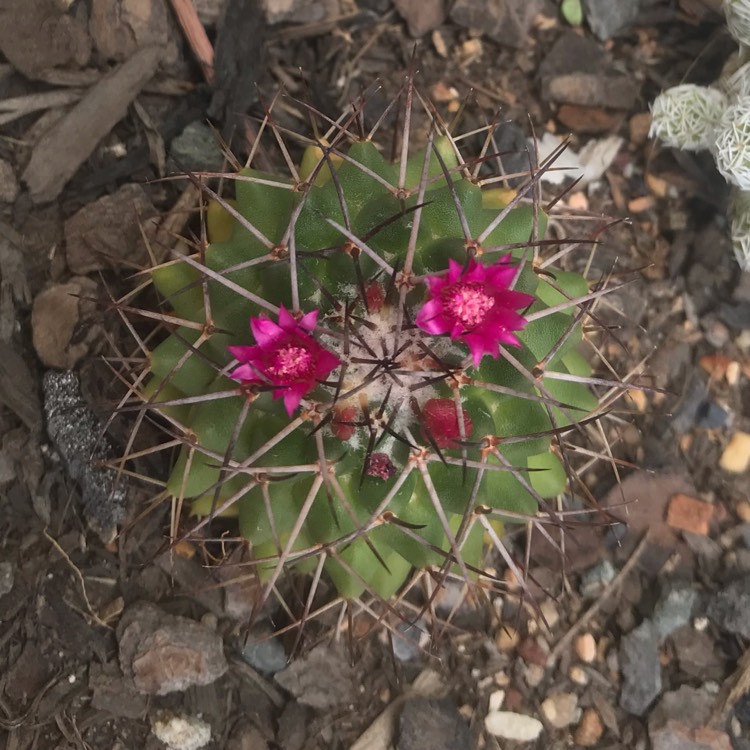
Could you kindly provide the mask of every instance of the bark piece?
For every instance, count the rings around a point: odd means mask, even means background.
[[[162,48],[153,46],[140,49],[124,64],[100,80],[78,104],[46,133],[35,146],[31,159],[22,176],[29,188],[32,200],[37,204],[54,200],[60,193],[67,182],[94,150],[99,142],[127,112],[127,108],[155,73],[162,56]]]

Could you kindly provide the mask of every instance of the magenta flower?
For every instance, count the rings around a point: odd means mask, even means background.
[[[298,321],[281,305],[279,313],[279,323],[275,323],[263,314],[250,318],[250,328],[258,345],[252,346],[232,346],[227,348],[241,363],[229,375],[245,384],[257,384],[272,385],[275,399],[283,397],[286,410],[290,417],[298,406],[303,396],[312,390],[318,381],[323,379],[340,364],[339,358],[308,335],[316,327],[318,310],[308,313]]]
[[[499,343],[521,346],[513,331],[521,330],[527,321],[515,311],[534,302],[534,296],[508,289],[516,275],[518,269],[510,265],[511,256],[507,255],[491,266],[484,266],[471,259],[466,268],[454,260],[450,259],[448,274],[426,277],[430,298],[420,309],[416,319],[417,326],[426,332],[435,335],[449,334],[452,339],[462,339],[468,346],[473,356],[474,364],[477,368],[484,354],[489,354],[494,358],[499,357]]]

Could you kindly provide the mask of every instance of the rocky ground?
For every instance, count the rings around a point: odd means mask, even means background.
[[[726,232],[727,187],[707,156],[671,151],[650,140],[648,104],[662,88],[681,82],[711,83],[735,48],[715,2],[707,0],[583,0],[583,24],[550,0],[320,0],[195,0],[199,25],[178,0],[6,0],[0,9],[0,617],[0,736],[6,748],[231,748],[235,750],[542,748],[750,748],[750,477],[750,275],[736,269]],[[618,470],[591,469],[584,477],[596,500],[624,523],[584,523],[567,533],[565,564],[543,543],[533,545],[527,573],[539,608],[512,596],[464,603],[445,626],[455,592],[448,589],[433,620],[425,615],[398,639],[380,632],[362,639],[308,638],[302,657],[287,663],[296,641],[278,613],[244,628],[256,590],[229,567],[210,567],[211,547],[186,543],[168,551],[169,507],[148,508],[148,491],[112,492],[112,477],[88,460],[114,455],[126,434],[116,424],[100,437],[119,385],[101,357],[120,356],[124,331],[105,301],[134,285],[130,273],[149,261],[144,236],[158,252],[172,247],[190,225],[195,189],[166,175],[224,168],[222,141],[243,157],[254,140],[254,120],[279,88],[334,114],[379,78],[368,107],[379,113],[416,58],[419,85],[448,117],[462,109],[468,131],[499,114],[501,144],[527,166],[526,140],[534,135],[541,153],[570,135],[566,172],[547,175],[545,196],[561,193],[556,179],[584,178],[559,201],[553,231],[573,233],[614,220],[592,262],[603,273],[635,270],[634,279],[611,303],[625,347],[606,352],[622,375],[643,366],[653,390],[633,390],[610,436]],[[290,99],[275,110],[284,128],[305,128],[304,116]]]

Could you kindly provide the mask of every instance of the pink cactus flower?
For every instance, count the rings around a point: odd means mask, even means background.
[[[282,398],[287,412],[290,417],[303,397],[340,364],[339,358],[308,335],[317,325],[318,310],[306,314],[298,321],[282,305],[279,312],[279,323],[275,323],[263,314],[250,318],[250,328],[258,345],[252,346],[232,346],[227,348],[240,363],[229,376],[245,384],[260,384],[273,386],[275,399]]]
[[[520,342],[512,332],[523,329],[526,321],[516,310],[527,306],[535,300],[533,296],[508,289],[516,275],[518,269],[511,265],[511,255],[506,255],[493,265],[485,266],[471,259],[466,268],[454,260],[450,259],[448,274],[426,277],[430,298],[417,313],[416,323],[419,328],[432,335],[449,334],[452,339],[460,339],[468,345],[474,360],[474,366],[478,367],[484,354],[489,354],[494,358],[499,357],[499,343],[519,346]]]

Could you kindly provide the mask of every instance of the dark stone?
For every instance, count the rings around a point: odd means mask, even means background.
[[[583,7],[586,19],[592,31],[600,40],[605,41],[627,27],[638,15],[640,5],[639,0],[583,0]]]
[[[527,32],[536,14],[540,12],[543,6],[543,0],[457,0],[450,13],[451,19],[460,26],[481,31],[498,43],[515,48],[521,47],[525,42]]]
[[[745,639],[750,638],[750,576],[745,576],[730,583],[726,588],[716,594],[708,605],[708,616],[719,628],[732,634],[739,635]]]
[[[453,702],[447,699],[442,700],[421,698],[406,701],[402,710],[399,722],[399,733],[395,750],[472,750],[473,746],[468,725]]]

